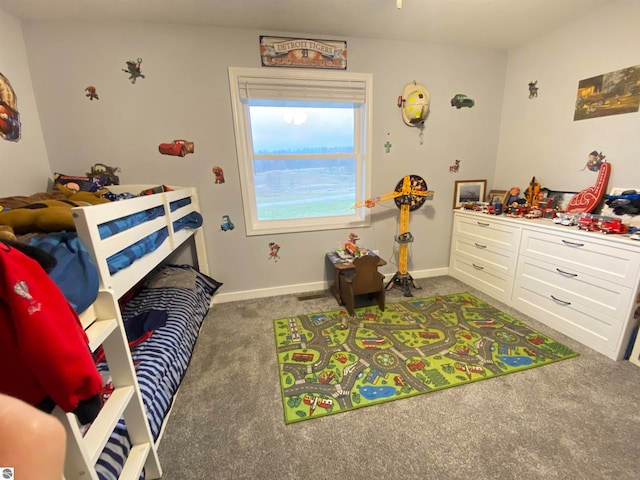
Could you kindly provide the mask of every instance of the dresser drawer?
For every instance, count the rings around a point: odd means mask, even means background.
[[[556,287],[528,278],[516,279],[513,292],[512,303],[515,308],[560,332],[615,360],[622,359],[626,345],[620,345],[624,338],[623,331],[625,322],[594,310],[591,302],[585,302],[583,298],[566,293],[562,294],[563,298],[561,299]]]
[[[513,275],[515,271],[516,265],[517,252],[512,250],[500,248],[496,247],[494,243],[490,242],[482,242],[476,237],[472,237],[465,235],[458,235],[453,238],[451,255],[463,255],[474,261],[478,265],[482,267],[489,268],[507,275]]]
[[[517,225],[511,225],[503,221],[494,220],[490,215],[478,215],[478,214],[467,216],[460,214],[455,216],[453,235],[455,237],[462,235],[472,239],[483,245],[491,246],[497,249],[508,251],[517,251],[520,238],[521,227]]]
[[[634,288],[640,266],[640,256],[637,249],[632,251],[619,243],[611,243],[607,244],[606,239],[598,239],[594,237],[599,233],[592,233],[575,234],[558,231],[552,232],[524,229],[522,235],[520,254],[528,257],[542,260],[573,273],[582,273],[599,278],[603,287],[609,282]]]
[[[466,255],[452,255],[450,261],[449,274],[455,278],[471,285],[481,291],[499,300],[506,302],[510,301],[513,282],[513,276],[504,273],[489,266],[483,266]]]
[[[560,305],[579,303],[593,315],[603,315],[620,319],[621,324],[626,318],[629,303],[633,301],[633,292],[631,288],[604,282],[597,278],[583,273],[578,273],[561,268],[554,264],[521,256],[519,260],[515,284],[516,289],[521,285],[526,285],[526,288],[533,291],[546,292],[546,295]]]

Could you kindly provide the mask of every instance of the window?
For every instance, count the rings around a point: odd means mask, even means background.
[[[372,88],[372,75],[319,70],[253,69],[230,67],[229,77],[247,235],[252,235],[345,228],[368,225],[367,209],[353,209],[354,204],[368,197],[370,190],[370,100]]]

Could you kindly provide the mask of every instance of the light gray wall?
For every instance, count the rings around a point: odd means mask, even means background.
[[[32,85],[21,22],[0,9],[0,30],[2,38],[2,48],[0,48],[0,72],[8,79],[17,98],[17,105],[22,126],[21,140],[15,142],[0,138],[0,197],[27,194],[45,190],[51,174]]]
[[[49,23],[25,23],[24,35],[52,170],[73,175],[84,174],[94,162],[121,167],[121,183],[194,185],[199,188],[211,275],[226,284],[220,293],[242,297],[321,288],[326,276],[324,253],[347,239],[350,230],[251,237],[245,236],[227,74],[227,66],[259,67],[259,35],[274,32],[168,25]],[[406,173],[423,176],[436,197],[411,215],[410,229],[416,238],[411,250],[409,271],[418,276],[447,272],[454,180],[493,178],[506,69],[506,52],[458,49],[441,46],[351,38],[344,38],[348,43],[348,71],[374,73],[373,121],[373,195],[391,192]],[[398,228],[398,210],[391,201],[374,208],[372,227],[357,230],[362,245],[378,250],[389,263],[385,273],[396,272],[393,240]],[[396,102],[405,85],[414,81],[425,84],[431,93],[431,110],[421,143],[418,129],[405,126]],[[157,144],[182,137],[195,142],[195,153],[182,158],[159,155]],[[131,84],[121,69],[138,57],[142,58],[142,72],[147,77]],[[466,93],[478,103],[475,108],[457,110],[448,103],[455,93]],[[227,183],[215,186],[211,169],[215,165],[223,166]],[[230,214],[237,228],[229,232],[219,231],[222,214]],[[268,259],[268,242],[279,243],[281,259],[276,263]],[[96,85],[101,100],[89,101],[83,93],[86,85]],[[462,161],[459,174],[451,174],[448,167],[458,158]],[[386,155],[384,145],[390,139],[392,152]]]
[[[499,146],[494,179],[494,188],[505,189],[515,185],[525,188],[534,175],[543,186],[562,191],[579,191],[596,183],[596,174],[584,168],[589,152],[595,150],[603,152],[613,167],[608,187],[623,187],[640,188],[640,112],[577,121],[573,122],[574,108],[579,80],[640,64],[640,30],[637,23],[640,18],[640,1],[615,2],[606,8],[591,13],[509,54]],[[528,82],[538,80],[539,96],[533,100],[528,98]]]

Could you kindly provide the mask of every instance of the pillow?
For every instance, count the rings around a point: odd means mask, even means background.
[[[82,191],[93,192],[103,189],[105,180],[104,178],[93,178],[86,176],[71,176],[58,173],[54,173],[54,186],[63,185],[76,192]]]
[[[165,268],[158,271],[150,277],[147,284],[147,288],[161,288],[180,287],[194,290],[196,286],[197,271],[190,269],[186,269],[182,270]]]

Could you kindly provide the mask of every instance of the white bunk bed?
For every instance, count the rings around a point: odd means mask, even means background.
[[[98,416],[87,429],[80,425],[75,415],[56,408],[54,414],[63,421],[67,430],[67,456],[65,464],[65,480],[110,478],[100,473],[97,465],[119,425],[125,424],[130,446],[116,479],[138,479],[143,472],[147,479],[161,478],[162,471],[157,454],[157,446],[168,415],[168,408],[161,427],[151,427],[126,334],[118,300],[189,239],[193,240],[197,272],[208,276],[208,267],[202,228],[181,228],[180,221],[199,209],[196,188],[171,187],[170,191],[104,204],[74,208],[72,212],[78,235],[97,267],[100,286],[97,300],[79,316],[90,341],[90,349],[95,353],[101,346],[114,389],[104,404]],[[166,236],[160,245],[134,261],[131,265],[115,273],[106,260],[121,252],[124,247],[132,245],[166,228]],[[116,219],[129,218],[158,208],[165,213],[155,218],[108,237],[101,238],[101,227]],[[136,194],[152,187],[152,185],[123,185],[107,187],[113,193],[130,192]],[[207,291],[212,295],[220,284],[207,277],[216,285]],[[203,319],[210,304],[201,313]],[[200,322],[194,328],[196,338]],[[196,342],[193,337],[190,347]]]

